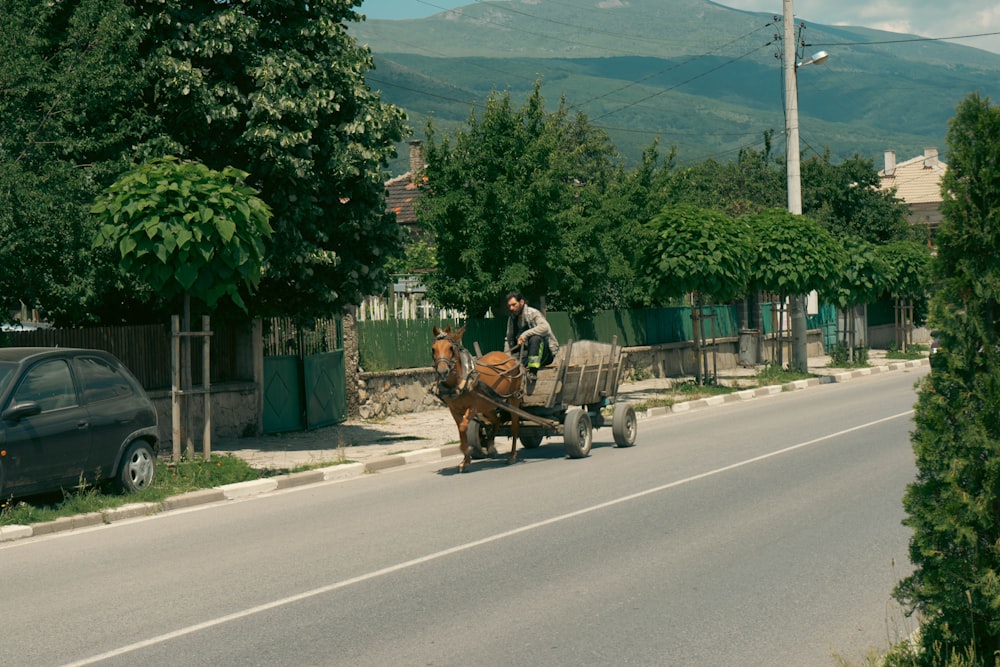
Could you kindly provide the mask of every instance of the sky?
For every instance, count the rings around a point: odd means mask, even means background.
[[[798,19],[828,25],[851,25],[936,38],[983,34],[1000,32],[1000,0],[794,0],[794,13]],[[365,0],[359,10],[370,18],[387,19],[420,18],[453,8],[475,3],[478,0]],[[737,9],[782,14],[783,0],[716,0],[717,3]],[[949,42],[1000,53],[1000,33],[989,36],[970,37]]]

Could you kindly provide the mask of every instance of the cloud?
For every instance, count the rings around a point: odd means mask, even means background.
[[[927,37],[951,37],[1000,31],[1000,3],[995,0],[963,0],[960,10],[956,8],[956,4],[941,0],[910,0],[903,2],[896,0],[795,0],[794,13],[798,19],[830,25],[857,26]],[[738,9],[774,13],[782,4],[776,0],[717,0],[723,5]],[[1000,53],[1000,36],[963,40],[958,43]]]

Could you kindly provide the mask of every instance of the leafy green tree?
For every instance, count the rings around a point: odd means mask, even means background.
[[[750,270],[749,283],[750,293],[764,293],[777,294],[782,305],[787,296],[807,294],[814,290],[821,294],[833,293],[838,283],[845,260],[844,249],[819,223],[803,215],[796,215],[784,210],[770,209],[745,217],[753,239],[753,262]],[[776,358],[781,364],[783,355],[779,346]]]
[[[240,288],[254,289],[260,281],[264,262],[264,243],[272,231],[269,221],[270,210],[244,182],[247,173],[231,168],[216,172],[198,163],[166,158],[154,160],[127,173],[107,190],[107,195],[96,202],[91,211],[103,221],[93,241],[94,247],[110,246],[118,251],[121,272],[138,275],[156,293],[168,299],[184,297],[186,315],[189,309],[186,299],[193,297],[212,310],[226,296],[245,311],[246,304]]]
[[[879,252],[879,247],[858,237],[845,237],[840,240],[844,250],[844,261],[841,272],[831,291],[820,295],[841,310],[874,302],[885,289],[891,275],[889,266]]]
[[[894,300],[899,311],[904,316],[899,321],[903,328],[897,331],[897,340],[904,347],[911,342],[907,335],[911,327],[923,321],[926,317],[928,300],[932,282],[932,257],[930,248],[924,244],[913,241],[896,241],[876,248],[887,267],[887,278],[885,286],[885,293]]]
[[[896,587],[896,598],[921,615],[921,639],[926,655],[945,655],[973,653],[977,664],[992,665],[1000,652],[1000,339],[1000,198],[1000,110],[974,93],[960,103],[947,131],[949,167],[942,184],[944,218],[938,233],[937,288],[931,304],[931,323],[941,339],[941,350],[931,358],[931,372],[920,385],[912,439],[918,473],[904,495],[905,524],[913,529],[909,554],[915,570]]]
[[[896,198],[893,192],[880,190],[880,180],[873,160],[855,155],[836,165],[832,163],[829,149],[821,156],[812,156],[801,164],[803,201],[802,206],[804,214],[819,222],[837,236],[854,236],[875,244],[883,244],[912,237],[912,232],[906,218],[906,205]]]
[[[539,83],[521,108],[513,108],[509,93],[490,94],[481,117],[473,111],[465,126],[450,136],[439,137],[429,124],[426,153],[428,189],[416,206],[418,221],[435,235],[438,271],[428,276],[428,293],[438,304],[479,315],[499,305],[505,292],[517,288],[530,298],[544,297],[552,307],[576,313],[602,309],[611,281],[629,270],[602,206],[621,162],[604,132],[591,126],[583,114],[571,115],[564,101],[551,113],[545,111]]]
[[[647,247],[646,276],[658,301],[693,293],[694,299],[692,315],[696,357],[700,356],[701,310],[705,302],[726,303],[745,294],[751,266],[752,237],[744,220],[732,218],[718,211],[682,204],[664,207],[649,223],[655,241]],[[703,381],[702,363],[696,358],[696,377],[699,383]]]
[[[58,265],[63,257],[87,259],[87,209],[95,196],[135,164],[172,153],[219,171],[230,165],[253,175],[251,185],[273,209],[275,232],[268,245],[268,268],[251,306],[257,314],[326,314],[385,285],[385,261],[400,248],[400,230],[384,205],[385,166],[406,130],[403,111],[385,103],[367,85],[364,74],[374,66],[370,52],[346,33],[345,23],[360,20],[351,0],[317,0],[299,4],[283,0],[216,0],[210,3],[181,0],[82,0],[42,3],[14,0],[5,4],[0,40],[5,53],[0,72],[0,185],[10,187],[9,201],[41,200],[30,211],[11,213],[9,225],[49,218],[54,229],[68,224],[71,234],[38,233],[47,242],[51,236],[65,245],[46,244],[46,264]],[[15,284],[13,294],[52,303],[59,287],[50,283],[40,294],[34,286]],[[78,302],[99,297],[108,286],[91,278],[70,296]],[[51,212],[60,201],[72,207],[72,216],[53,221]],[[33,241],[34,228],[17,230],[19,248]],[[18,171],[4,176],[3,171],[16,162]],[[3,265],[16,265],[16,258],[4,257]]]
[[[653,305],[652,291],[645,281],[646,250],[656,242],[655,230],[647,223],[667,204],[668,192],[667,183],[671,176],[674,158],[673,150],[661,161],[658,144],[654,143],[643,151],[641,163],[633,169],[620,169],[615,178],[605,198],[603,207],[613,233],[605,237],[606,241],[616,244],[621,255],[628,264],[628,270],[620,273],[608,285],[609,292],[604,301],[604,307],[610,309],[623,309],[647,307]]]
[[[844,249],[844,263],[840,274],[831,291],[819,295],[826,301],[832,304],[843,313],[846,326],[842,333],[841,342],[845,347],[850,361],[854,362],[854,353],[857,346],[856,341],[855,318],[850,315],[855,307],[872,303],[884,292],[892,274],[888,263],[879,252],[881,247],[857,237],[846,236],[839,239]]]
[[[753,261],[749,283],[751,290],[783,294],[806,294],[814,290],[826,294],[832,293],[844,266],[845,256],[843,247],[817,222],[803,215],[794,215],[784,210],[772,209],[745,218],[753,237]]]
[[[667,186],[671,202],[687,203],[706,208],[721,210],[732,216],[737,216],[755,213],[765,209],[782,207],[786,200],[786,181],[783,167],[775,162],[771,153],[771,138],[773,133],[769,131],[764,136],[764,148],[761,152],[750,148],[743,148],[734,162],[720,163],[713,159],[674,171]]]
[[[731,218],[718,211],[684,204],[666,207],[648,223],[655,235],[655,243],[648,248],[646,257],[647,275],[659,299],[679,297],[692,292],[696,292],[718,303],[728,302],[745,295],[751,271],[752,236],[744,220]]]
[[[125,156],[155,122],[135,101],[141,98],[146,79],[136,67],[143,35],[126,3],[91,0],[40,3],[30,0],[5,0],[0,29],[0,135],[0,307],[16,306],[19,300],[31,306],[41,306],[50,320],[70,324],[88,320],[90,307],[98,291],[106,292],[114,285],[95,280],[93,270],[100,267],[102,258],[89,252],[94,225],[87,211],[95,195],[128,166]]]
[[[164,110],[159,118],[165,135],[184,148],[183,156],[197,160],[216,170],[231,164],[253,175],[249,183],[272,208],[275,232],[268,246],[268,267],[256,297],[258,311],[275,314],[325,315],[382,288],[387,280],[385,261],[401,249],[401,235],[393,215],[384,209],[385,164],[406,131],[403,111],[385,103],[368,86],[364,74],[373,67],[371,53],[346,33],[345,23],[360,20],[352,0],[312,0],[308,3],[279,0],[221,0],[193,3],[182,0],[150,0],[137,3],[138,13],[150,31],[148,67],[157,85],[148,91],[146,102]]]

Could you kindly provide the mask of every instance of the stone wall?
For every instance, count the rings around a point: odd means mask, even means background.
[[[231,438],[247,437],[259,434],[261,426],[260,421],[259,392],[253,382],[220,384],[213,386],[211,390],[212,437]],[[147,391],[157,413],[161,452],[169,453],[172,449],[173,433],[171,390]],[[193,439],[197,453],[201,451],[202,431],[204,420],[204,396],[196,394],[188,397],[190,404],[194,434]]]
[[[435,381],[435,373],[431,367],[399,370],[380,373],[368,372],[359,373],[356,379],[358,416],[364,419],[377,419],[399,414],[405,414],[441,408],[443,404],[430,390]]]

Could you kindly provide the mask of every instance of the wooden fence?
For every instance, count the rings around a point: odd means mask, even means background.
[[[73,328],[68,329],[50,328],[0,333],[0,347],[72,347],[104,350],[112,353],[128,367],[147,390],[169,389],[171,385],[170,368],[171,353],[169,324]],[[211,364],[211,381],[213,385],[226,382],[253,381],[253,363],[249,353],[252,348],[249,344],[250,326],[213,325]],[[198,386],[202,381],[202,363],[200,347],[192,352],[193,383]]]

